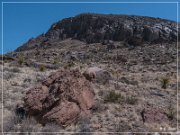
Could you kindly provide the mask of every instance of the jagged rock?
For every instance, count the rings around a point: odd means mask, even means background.
[[[111,79],[111,74],[107,71],[103,69],[96,67],[91,67],[87,69],[83,74],[86,78],[87,79],[91,81],[95,80],[96,81],[101,83],[105,83],[109,80]]]
[[[64,59],[68,61],[72,60],[73,61],[77,61],[86,59],[85,58],[85,52],[70,52],[68,51],[65,56]]]
[[[25,105],[24,105],[29,115],[32,115],[37,117],[44,123],[54,121],[59,124],[63,126],[66,126],[76,121],[78,117],[83,116],[90,116],[90,111],[94,104],[94,93],[88,80],[85,79],[85,78],[79,71],[75,70],[67,70],[61,69],[58,71],[53,73],[39,85],[32,88],[28,91],[24,99]]]
[[[120,41],[127,41],[133,37],[139,37],[144,40],[148,42],[155,42],[160,43],[164,41],[176,41],[178,33],[176,26],[176,22],[170,21],[164,19],[148,17],[139,16],[117,15],[112,15],[92,14],[81,14],[74,17],[67,18],[60,21],[52,25],[46,34],[41,35],[34,39],[30,40],[22,46],[15,51],[22,51],[40,47],[43,47],[43,44],[48,45],[56,41],[63,40],[69,38],[77,39],[83,41],[87,43],[100,43],[107,44],[107,40]]]
[[[149,42],[157,40],[159,38],[160,30],[159,29],[148,26],[145,26],[143,31],[143,35],[145,36],[143,36],[145,41],[151,41]]]

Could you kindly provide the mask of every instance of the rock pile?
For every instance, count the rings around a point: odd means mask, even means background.
[[[26,95],[24,99],[25,104],[25,108],[27,109],[29,115],[32,115],[37,117],[40,121],[44,123],[53,121],[63,126],[66,126],[74,122],[81,116],[90,116],[90,111],[92,107],[94,104],[94,93],[88,80],[86,80],[84,76],[78,71],[73,70],[71,71],[62,69],[52,74],[49,77],[40,84],[32,88],[30,88]]]

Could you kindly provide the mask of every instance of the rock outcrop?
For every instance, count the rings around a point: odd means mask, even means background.
[[[96,67],[91,67],[87,69],[83,74],[86,78],[87,80],[92,81],[93,81],[93,80],[101,83],[105,83],[109,80],[112,79],[111,74],[106,70]]]
[[[157,108],[149,107],[145,109],[144,108],[143,117],[143,121],[147,123],[156,123],[160,124],[164,123],[168,123],[169,120],[167,115],[166,114],[164,110]]]
[[[41,35],[36,38],[30,40],[22,46],[15,51],[22,51],[35,48],[42,47],[50,46],[52,44],[57,41],[62,40],[69,38],[77,39],[89,43],[102,43],[107,40],[118,41],[128,41],[128,39],[137,38],[138,41],[140,37],[143,41],[152,43],[153,42],[160,43],[166,41],[176,41],[178,33],[177,26],[176,22],[158,18],[147,17],[139,16],[117,15],[112,15],[92,14],[80,14],[80,15],[64,19],[58,22],[53,24],[47,33]]]
[[[71,71],[62,69],[52,74],[49,77],[40,84],[39,85],[29,89],[24,99],[25,105],[24,105],[29,115],[36,116],[38,119],[44,123],[53,121],[63,126],[66,126],[76,121],[80,116],[84,117],[85,116],[90,116],[91,109],[94,104],[94,93],[88,80],[86,80],[84,76],[78,71],[73,70]]]

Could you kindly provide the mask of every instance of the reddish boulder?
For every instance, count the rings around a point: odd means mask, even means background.
[[[26,98],[25,96],[24,100],[26,104],[26,107],[29,108],[29,113],[30,115],[34,115],[40,113],[43,109],[42,110],[43,106],[43,102],[46,98],[47,97],[49,92],[47,87],[42,85],[38,85],[38,86],[31,88],[26,94]]]
[[[91,109],[94,104],[94,93],[89,81],[78,71],[72,70],[71,71],[62,69],[50,75],[50,76],[39,85],[32,88],[28,91],[25,98],[24,99],[25,103],[25,107],[30,115],[34,115],[39,117],[43,122],[54,121],[59,124],[66,126],[77,120],[77,119],[80,115],[83,116],[89,116],[90,112]]]

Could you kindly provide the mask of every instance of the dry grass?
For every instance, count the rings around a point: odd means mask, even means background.
[[[124,98],[121,94],[117,93],[113,92],[115,91],[111,91],[105,96],[104,101],[106,103],[122,103],[124,100]]]
[[[28,126],[26,124],[21,128],[17,126],[16,118],[11,116],[14,108],[18,102],[21,102],[28,88],[33,86],[45,79],[50,73],[57,70],[46,69],[42,73],[39,68],[27,67],[22,64],[21,67],[15,65],[10,67],[7,63],[3,64],[5,68],[4,73],[4,78],[3,82],[4,86],[4,117],[5,123],[7,122],[6,130],[17,131],[15,130],[44,131],[72,131],[76,132],[81,131],[97,131],[95,132],[122,131],[126,132],[130,130],[133,131],[152,131],[156,129],[156,123],[147,123],[143,124],[140,112],[145,105],[156,106],[163,109],[169,118],[169,123],[165,123],[167,127],[172,125],[168,124],[176,125],[175,117],[176,89],[176,76],[168,75],[171,80],[171,85],[167,80],[159,81],[159,76],[166,76],[170,72],[175,72],[176,63],[175,62],[163,64],[163,66],[159,64],[147,64],[144,62],[144,58],[151,57],[151,54],[154,54],[153,57],[160,54],[161,57],[154,57],[157,58],[166,58],[162,51],[174,53],[176,50],[175,46],[167,44],[167,46],[163,44],[164,50],[159,45],[143,46],[138,46],[129,52],[125,46],[118,50],[114,49],[109,52],[105,51],[103,46],[99,45],[100,49],[96,50],[96,44],[86,45],[78,41],[77,40],[76,46],[68,41],[63,45],[57,45],[60,49],[56,51],[60,54],[58,57],[60,64],[59,68],[66,66],[69,69],[74,68],[78,68],[82,73],[86,68],[96,66],[105,69],[113,74],[113,78],[106,84],[94,82],[91,83],[94,89],[95,95],[95,100],[98,102],[94,108],[92,115],[90,118],[90,124],[98,124],[102,126],[96,129],[92,129],[89,123],[73,125],[64,129],[53,124],[48,124],[43,127],[43,126],[33,122],[33,120],[25,120],[24,123],[33,123]],[[83,61],[84,63],[77,62],[73,64],[63,60],[66,50],[71,51],[76,51],[83,50],[87,56]],[[42,61],[42,63],[46,63],[46,58],[39,56],[36,61]],[[119,55],[119,62],[115,62],[113,58],[117,57],[117,50]],[[170,96],[173,103],[170,109],[168,102]],[[124,64],[126,56],[129,63],[128,66]],[[33,56],[33,52],[28,51],[29,55],[36,60]],[[122,71],[118,74],[112,72],[118,70]],[[48,53],[48,49],[42,53]],[[52,65],[54,60],[52,59]],[[133,63],[130,61],[136,61]]]

